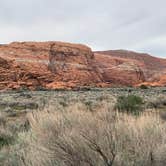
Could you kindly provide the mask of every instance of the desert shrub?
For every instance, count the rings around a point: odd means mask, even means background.
[[[65,97],[64,99],[63,97],[63,100],[59,101],[59,104],[64,107],[67,107],[68,106],[68,102]]]
[[[87,110],[92,111],[94,111],[94,102],[89,100],[90,101],[86,101],[84,102],[86,107],[87,107]]]
[[[160,111],[160,116],[162,120],[166,121],[166,110],[162,110],[164,111]]]
[[[0,113],[0,126],[3,126],[3,128],[6,124],[6,116],[4,114]]]
[[[119,96],[117,100],[117,102],[115,106],[115,110],[116,108],[117,110],[125,112],[135,114],[133,115],[138,115],[139,113],[142,109],[142,107],[143,101],[141,97],[134,95],[130,95],[126,96]]]
[[[14,135],[11,133],[7,131],[6,132],[4,131],[2,132],[0,132],[0,148],[4,147],[2,146],[7,146],[13,143],[15,139]]]
[[[139,88],[142,89],[148,89],[148,86],[147,86],[143,84],[142,85],[141,84]]]
[[[11,142],[12,144],[14,140],[14,136],[12,132],[8,129],[6,125],[7,125],[6,122],[7,124],[6,117],[5,115],[1,113],[0,116],[0,150],[3,146],[7,146],[11,144]]]
[[[103,106],[103,104],[109,105],[105,102],[104,103],[104,99],[103,101],[93,100],[90,100],[82,102],[84,103],[86,107],[86,111],[87,110],[91,112],[96,112],[97,110],[101,110],[106,107]]]
[[[166,89],[163,89],[162,92],[165,93],[166,91]],[[166,87],[166,86],[165,85],[165,87]]]
[[[33,97],[31,95],[24,92],[20,92],[19,96],[17,97],[21,97],[29,99]]]
[[[162,109],[166,107],[166,96],[164,95],[159,95],[158,97],[153,99],[153,98],[148,102],[147,103],[147,108]]]
[[[35,90],[38,91],[47,91],[48,89],[46,87],[40,86],[36,86]]]
[[[86,87],[75,87],[71,89],[74,91],[90,91],[91,89],[92,88],[88,87],[84,86]]]
[[[165,123],[160,122],[158,118],[153,115],[146,116],[142,115],[138,117],[132,116],[125,114],[118,114],[119,117],[114,116],[114,112],[100,111],[93,113],[88,111],[75,110],[64,113],[60,112],[38,112],[28,115],[32,127],[31,132],[25,133],[22,136],[21,146],[18,146],[17,153],[18,161],[20,161],[20,165],[34,166],[38,165],[43,166],[55,166],[53,165],[70,166],[76,165],[85,166],[99,166],[103,165],[110,166],[118,166],[123,165],[128,166],[133,165],[138,166],[142,165],[146,166],[153,165],[163,166],[166,164],[165,149],[165,143],[166,139],[165,134],[166,130]]]
[[[24,102],[26,103],[22,102],[12,102],[14,103],[10,103],[9,105],[12,109],[17,110],[33,109],[37,109],[38,108],[38,104],[33,102]]]
[[[22,92],[29,91],[29,88],[26,86],[21,86],[20,88],[16,90],[16,92],[21,93]]]
[[[64,166],[71,165],[81,165],[79,166],[88,165],[86,166],[96,165],[94,166],[104,165],[108,166],[113,164],[116,154],[114,143],[114,137],[113,139],[111,128],[108,130],[104,123],[99,122],[110,121],[112,124],[114,121],[111,115],[109,116],[106,115],[102,116],[96,112],[96,117],[93,118],[93,113],[88,111],[74,110],[64,113],[54,112],[47,114],[46,112],[43,114],[33,115],[31,114],[29,119],[33,130],[37,136],[38,141],[39,145],[45,149],[48,155],[46,159],[45,159],[50,166],[56,165],[60,165]],[[48,136],[46,142],[46,137],[42,133],[47,132]],[[46,120],[42,120],[40,116],[44,116]],[[110,148],[107,150],[108,146]]]

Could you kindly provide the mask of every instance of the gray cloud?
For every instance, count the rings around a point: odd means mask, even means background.
[[[54,0],[0,0],[0,29],[1,43],[7,43],[13,41],[27,41],[25,40],[42,41],[52,40],[61,41],[65,41],[77,43],[84,43],[90,45],[95,50],[120,49],[128,49],[147,52],[153,55],[166,57],[166,10],[165,12],[166,0],[101,0],[103,1],[95,0]]]

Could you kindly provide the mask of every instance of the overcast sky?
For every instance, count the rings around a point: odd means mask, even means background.
[[[146,52],[156,56],[165,57],[166,59],[166,0],[0,0],[0,43],[8,43],[14,41],[64,41],[76,43],[81,43],[89,45],[94,50],[124,49]]]

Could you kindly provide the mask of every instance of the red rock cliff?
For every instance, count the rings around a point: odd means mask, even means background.
[[[95,65],[94,55],[90,48],[86,46],[78,44],[74,44],[59,42],[15,42],[8,45],[1,45],[0,48],[1,65],[2,63],[0,76],[5,79],[0,81],[1,89],[6,88],[17,88],[21,86],[26,86],[34,90],[36,87],[57,88],[68,88],[76,86],[94,85],[102,80],[102,77],[98,71],[98,69]],[[10,67],[7,71],[4,65],[5,64]]]
[[[147,54],[141,53],[137,53],[132,51],[120,50],[111,50],[109,51],[101,51],[95,52],[95,56],[96,60],[99,65],[103,70],[105,81],[109,81],[116,85],[118,84],[123,85],[129,85],[138,86],[142,84],[150,85],[155,86],[165,86],[166,82],[164,78],[166,78],[166,59],[163,59],[151,56]]]
[[[35,89],[41,87],[53,89],[56,88],[69,88],[83,86],[97,86],[106,87],[119,85],[136,86],[143,84],[155,86],[166,86],[166,60],[153,57],[147,54],[141,54],[129,51],[120,50],[114,51],[97,52],[93,53],[90,48],[84,45],[59,42],[15,42],[7,45],[0,45],[0,90],[5,89],[16,89],[22,87],[27,87],[31,89]]]

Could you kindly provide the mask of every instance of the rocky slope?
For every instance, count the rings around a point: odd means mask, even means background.
[[[160,58],[154,57],[148,54],[138,53],[132,51],[120,50],[111,50],[109,51],[101,51],[95,52],[95,56],[97,60],[98,64],[103,66],[104,72],[106,76],[105,78],[109,80],[111,80],[116,84],[120,83],[121,84],[139,86],[142,84],[144,84],[152,86],[165,86],[166,84],[166,59],[162,59]]]
[[[147,54],[141,54],[133,52],[121,50],[114,51],[94,52],[88,47],[84,45],[59,42],[15,42],[13,43],[4,45],[0,45],[0,90],[5,89],[16,89],[22,87],[27,87],[31,89],[44,88],[54,89],[55,88],[70,88],[84,86],[96,86],[105,87],[121,85],[136,86],[143,84],[157,86],[162,86],[166,85],[166,60],[153,57]]]

